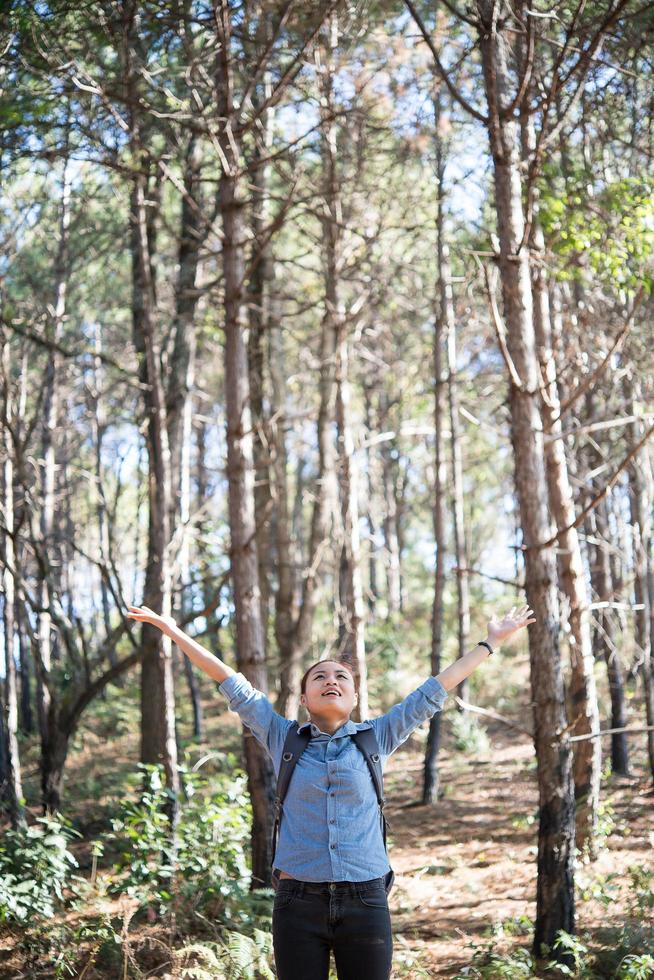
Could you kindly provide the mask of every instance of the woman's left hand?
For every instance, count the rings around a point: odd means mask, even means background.
[[[488,640],[491,646],[502,643],[515,633],[521,629],[536,622],[533,612],[527,604],[517,611],[514,606],[509,613],[500,620],[494,615],[488,623]]]

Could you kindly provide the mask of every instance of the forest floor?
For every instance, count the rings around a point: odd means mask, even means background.
[[[490,757],[481,761],[450,751],[446,735],[439,772],[443,794],[433,809],[416,804],[422,781],[422,758],[415,745],[401,748],[390,760],[386,781],[396,886],[391,895],[397,964],[407,976],[453,977],[471,964],[475,950],[501,953],[530,948],[536,904],[537,796],[533,749],[529,739],[492,720],[485,727],[491,743]],[[595,862],[577,861],[577,936],[608,965],[613,962],[623,926],[647,930],[654,951],[653,880],[648,877],[644,899],[638,903],[629,868],[654,872],[654,801],[645,772],[644,754],[633,754],[633,778],[607,778],[603,782],[601,822],[609,832]],[[613,976],[613,970],[596,976]]]
[[[453,977],[471,967],[475,951],[505,953],[530,948],[535,904],[537,821],[537,791],[533,750],[529,737],[494,721],[483,720],[490,748],[475,755],[456,751],[451,723],[444,724],[440,767],[441,797],[433,808],[419,805],[425,732],[419,731],[390,759],[386,779],[392,865],[397,875],[391,896],[394,936],[394,977]],[[583,976],[612,977],[623,927],[640,936],[639,953],[654,946],[654,842],[653,799],[646,776],[644,736],[631,737],[633,777],[616,779],[605,772],[602,785],[602,825],[607,833],[595,862],[577,864],[577,936],[595,953],[614,965]],[[67,770],[67,814],[84,832],[84,839],[71,847],[80,862],[79,874],[89,877],[91,840],[102,840],[138,754],[138,727],[127,714],[117,727],[108,709],[105,732],[97,718],[89,719],[77,735]],[[0,980],[55,978],[55,972],[31,953],[19,929],[0,929]],[[214,711],[207,707],[207,734],[201,742],[187,744],[194,760],[216,745],[237,751],[240,740],[238,720],[225,709],[218,695]],[[165,950],[166,934],[159,924],[135,919],[129,924],[129,940],[133,950],[157,943]],[[84,980],[118,980],[123,971],[104,972],[90,955]],[[25,762],[26,798],[38,800],[38,771]],[[173,975],[153,963],[141,976],[169,978]],[[86,911],[67,916],[67,927],[83,925]],[[485,969],[483,977],[531,976]],[[121,903],[104,897],[104,908],[118,915]],[[99,872],[112,859],[108,851],[100,862]],[[107,766],[106,745],[111,745],[111,764]],[[29,807],[33,819],[38,815],[38,807]],[[632,718],[642,714],[634,704]],[[639,868],[646,873],[638,886]],[[445,711],[456,711],[452,702]]]

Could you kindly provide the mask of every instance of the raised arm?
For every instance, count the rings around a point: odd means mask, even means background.
[[[219,682],[221,693],[228,699],[230,709],[238,713],[241,720],[270,755],[273,760],[275,771],[278,771],[286,735],[293,722],[276,713],[265,694],[253,687],[245,677],[224,663],[183,632],[177,625],[172,617],[161,616],[147,607],[128,606],[128,615],[137,621],[150,623],[170,637],[190,660],[210,677]]]
[[[236,672],[182,631],[172,617],[161,616],[145,606],[128,606],[128,617],[140,622],[149,623],[159,629],[172,640],[193,663],[209,676],[220,683]]]
[[[494,651],[514,634],[523,628],[535,622],[533,611],[526,605],[516,612],[516,606],[500,621],[494,614],[487,625],[487,636],[486,641]],[[436,676],[447,691],[454,689],[468,676],[472,673],[479,664],[490,656],[490,652],[485,646],[478,644],[474,649],[454,662]]]

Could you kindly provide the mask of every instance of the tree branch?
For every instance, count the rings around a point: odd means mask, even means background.
[[[489,118],[473,107],[461,94],[451,81],[448,74],[440,60],[438,52],[426,27],[412,0],[403,0],[412,16],[433,56],[436,69],[439,76],[452,96],[467,113],[485,125],[489,125]]]
[[[520,546],[521,551],[538,550],[553,546],[561,536],[578,527],[582,524],[587,516],[601,501],[612,487],[616,484],[621,473],[637,454],[654,432],[653,424],[622,461],[605,486],[580,513],[573,523],[564,528],[560,529],[547,541],[527,546]]]
[[[613,354],[620,349],[629,331],[633,325],[635,315],[645,295],[645,286],[641,285],[634,299],[633,305],[625,324],[619,332],[613,344],[600,364],[570,395],[560,408],[559,413],[559,418],[567,411],[578,398],[594,385],[598,378],[604,370]]]

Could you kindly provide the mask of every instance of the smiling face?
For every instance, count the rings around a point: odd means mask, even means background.
[[[338,721],[346,722],[355,706],[357,698],[353,674],[346,666],[335,661],[323,661],[313,666],[306,675],[304,689],[299,702],[306,707],[313,722],[323,719],[333,722]]]

